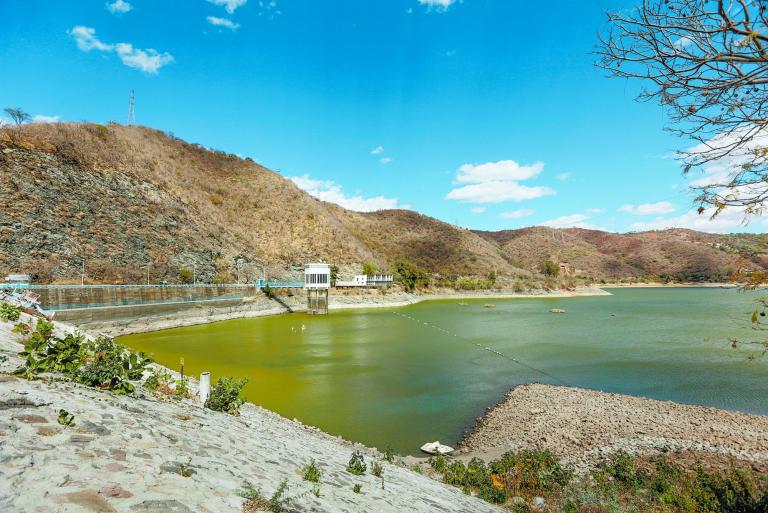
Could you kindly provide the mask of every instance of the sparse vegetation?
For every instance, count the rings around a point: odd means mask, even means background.
[[[624,511],[679,513],[709,512],[714,513],[755,513],[765,511],[768,504],[768,475],[749,469],[730,468],[726,471],[705,471],[700,465],[685,469],[668,456],[645,459],[633,457],[623,452],[617,453],[593,470],[587,478],[575,479],[571,469],[561,465],[553,454],[545,450],[507,452],[499,459],[487,464],[475,457],[466,464],[439,456],[430,459],[430,466],[443,477],[443,481],[492,503],[508,505],[513,511],[531,511],[530,503],[534,497],[543,497],[550,511],[561,511],[565,513],[608,513]],[[522,498],[525,502],[512,501],[513,497]]]
[[[315,483],[319,483],[322,474],[314,459],[302,469],[303,479],[307,481]]]
[[[248,381],[247,377],[238,379],[229,377],[222,377],[217,380],[215,384],[211,387],[210,396],[204,405],[210,409],[216,411],[226,412],[232,415],[239,415],[239,408],[245,400],[241,395],[241,391]]]
[[[353,492],[358,494],[361,493],[362,485],[358,483],[353,486]]]
[[[346,470],[350,473],[354,475],[364,475],[367,469],[363,454],[359,451],[355,451],[352,455],[347,466]]]
[[[6,302],[0,302],[0,320],[7,322],[16,322],[20,317],[21,309],[17,307]]]
[[[14,371],[17,376],[34,379],[41,374],[52,372],[60,373],[75,381],[92,387],[109,390],[118,395],[135,392],[135,386],[130,382],[141,379],[144,371],[151,361],[145,354],[133,352],[105,337],[101,337],[93,341],[88,341],[81,335],[68,334],[63,338],[53,337],[53,324],[38,318],[35,331],[31,333],[20,355],[26,359],[24,365]]]
[[[379,268],[377,264],[373,262],[366,262],[363,266],[362,270],[362,274],[367,275],[375,275],[379,270]]]
[[[407,292],[412,292],[417,289],[421,288],[425,288],[429,286],[429,277],[426,271],[418,267],[407,260],[401,258],[395,261],[394,265],[395,281],[401,285]]]
[[[556,263],[551,260],[547,259],[539,263],[539,271],[546,276],[550,277],[554,277],[558,276],[559,272],[559,267]]]
[[[74,419],[74,415],[63,409],[60,409],[58,415],[57,422],[62,425],[66,427],[74,427],[75,425]]]

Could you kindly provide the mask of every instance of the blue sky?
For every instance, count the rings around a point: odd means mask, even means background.
[[[634,102],[639,84],[606,78],[593,64],[598,31],[603,27],[605,9],[627,8],[636,1],[588,1],[516,2],[505,0],[109,0],[77,2],[2,0],[0,107],[19,106],[42,120],[125,122],[130,89],[136,90],[136,122],[171,132],[192,142],[250,157],[290,178],[317,196],[356,209],[407,207],[461,226],[482,229],[505,229],[537,224],[595,227],[616,231],[683,226],[712,231],[764,231],[764,219],[755,219],[744,228],[740,212],[728,212],[713,224],[691,212],[691,198],[672,153],[686,144],[663,131],[665,119],[659,106]]]

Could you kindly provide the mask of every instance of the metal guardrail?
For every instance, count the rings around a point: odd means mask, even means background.
[[[115,285],[117,284],[83,285],[70,284],[62,285],[20,284],[0,283],[0,289],[9,290],[47,290],[82,289],[86,290],[95,289],[154,289],[161,288],[178,289],[201,288],[263,288],[266,284],[271,288],[304,288],[304,282],[300,281],[266,281],[260,280],[256,283],[244,284],[138,284]]]

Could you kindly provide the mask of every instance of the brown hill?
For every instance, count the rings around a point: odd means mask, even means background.
[[[393,211],[368,214],[346,211],[338,206],[316,200],[283,177],[247,159],[207,149],[148,128],[62,123],[5,128],[0,131],[0,272],[23,270],[36,274],[41,281],[76,277],[84,258],[90,279],[136,281],[150,270],[153,280],[178,278],[178,269],[195,267],[201,279],[238,274],[250,280],[265,266],[273,277],[293,266],[318,259],[357,267],[369,260],[385,267],[399,257],[407,258],[431,270],[447,269],[454,273],[485,274],[493,269],[510,274],[516,273],[491,243],[473,233],[409,211]]]
[[[535,269],[543,259],[568,264],[575,274],[609,280],[628,280],[640,278],[692,281],[724,281],[730,278],[737,269],[761,269],[765,267],[765,255],[768,251],[768,236],[760,234],[711,234],[682,229],[620,234],[574,228],[570,229],[555,229],[543,227],[532,227],[523,229],[494,232],[474,232],[496,243],[500,252],[512,263],[526,269]]]
[[[27,271],[41,281],[76,280],[84,259],[89,280],[136,282],[144,279],[178,281],[180,268],[196,269],[199,279],[252,280],[265,269],[270,276],[286,276],[304,262],[321,259],[357,270],[363,262],[374,261],[384,268],[403,257],[431,272],[446,276],[484,276],[493,271],[504,277],[527,277],[544,258],[568,263],[590,277],[610,279],[665,275],[698,279],[723,277],[734,270],[743,254],[758,268],[767,244],[758,236],[714,236],[681,230],[622,235],[582,230],[554,230],[541,228],[496,232],[472,232],[411,211],[395,210],[366,213],[353,212],[313,198],[280,175],[246,159],[201,147],[152,129],[130,126],[63,123],[0,128],[0,273]]]

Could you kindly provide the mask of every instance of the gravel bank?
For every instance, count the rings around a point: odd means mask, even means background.
[[[583,468],[620,449],[635,454],[649,454],[678,450],[714,453],[760,464],[768,463],[768,416],[760,416],[583,389],[529,383],[512,389],[500,403],[479,419],[473,431],[459,445],[465,457],[478,456],[487,460],[496,458],[507,451],[538,447],[550,449],[563,459]]]

